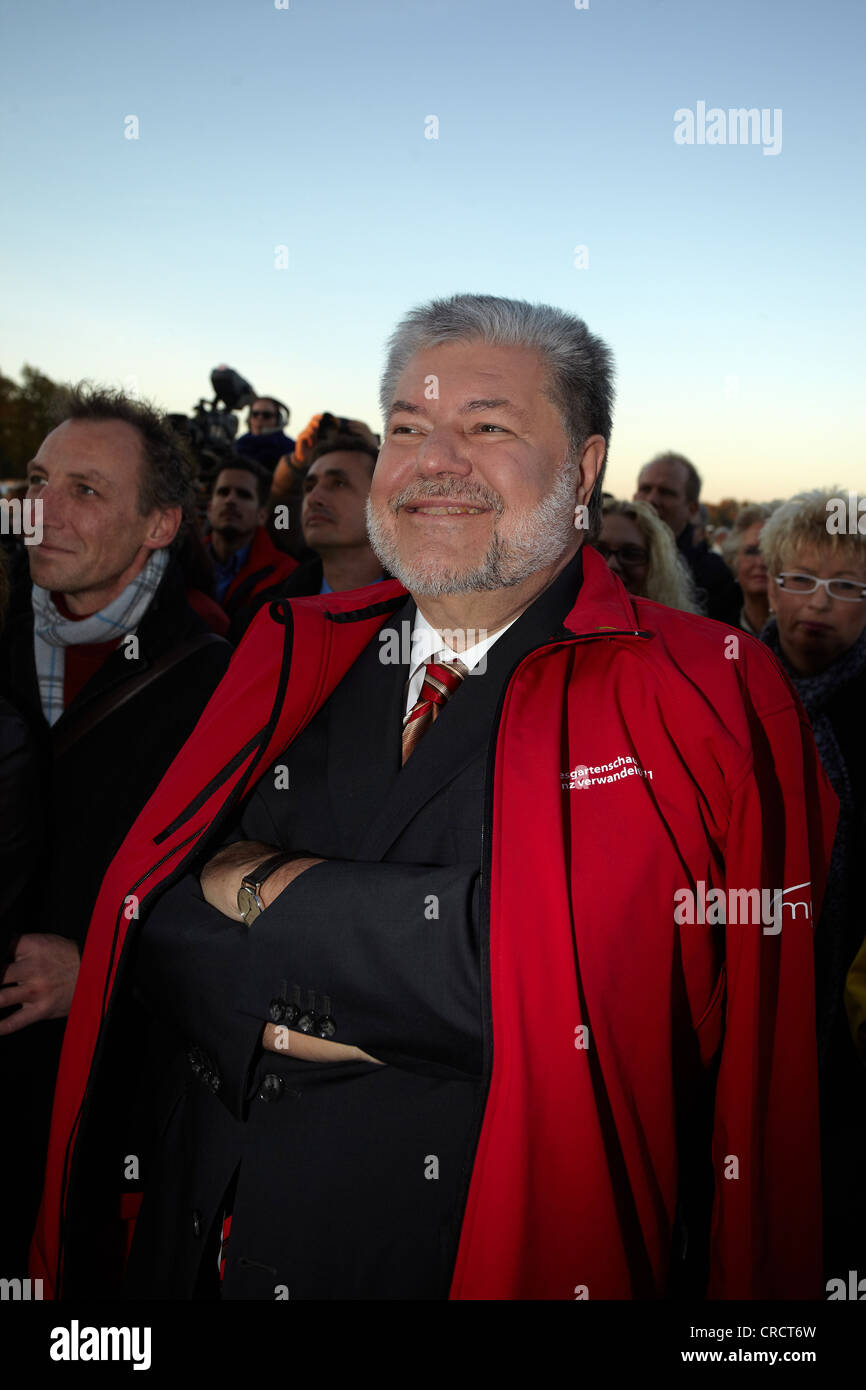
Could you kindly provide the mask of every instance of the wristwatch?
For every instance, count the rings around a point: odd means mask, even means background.
[[[264,911],[265,906],[259,895],[259,891],[266,880],[274,871],[286,863],[299,858],[311,857],[307,851],[284,851],[271,856],[243,878],[237,896],[237,905],[247,927]]]

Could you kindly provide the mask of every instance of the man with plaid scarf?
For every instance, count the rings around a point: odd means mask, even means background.
[[[192,516],[194,466],[166,422],[153,408],[117,392],[77,389],[63,401],[61,423],[49,433],[28,468],[28,496],[42,507],[43,540],[19,555],[8,621],[0,645],[0,689],[29,724],[40,752],[43,819],[40,833],[38,883],[13,926],[16,934],[0,967],[0,1073],[13,1139],[0,1161],[0,1177],[16,1195],[16,1232],[4,1231],[2,1273],[7,1273],[10,1256],[23,1266],[40,1180],[56,1062],[92,909],[104,871],[136,816],[189,733],[229,662],[229,644],[213,636],[187,602],[183,573],[174,553],[185,519]]]

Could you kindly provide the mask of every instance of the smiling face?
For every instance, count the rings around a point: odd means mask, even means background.
[[[43,544],[27,547],[31,577],[36,585],[66,595],[73,612],[95,612],[114,598],[144,565],[151,552],[168,544],[174,537],[181,519],[180,507],[140,515],[138,501],[144,460],[141,435],[135,427],[121,420],[67,420],[47,436],[28,469],[28,497],[43,499]]]
[[[367,547],[368,543],[365,523],[365,505],[370,488],[373,459],[367,454],[335,450],[317,459],[309,468],[303,482],[302,528],[305,542],[310,548],[320,552],[339,547]]]
[[[415,595],[466,593],[512,586],[576,552],[580,538],[574,527],[575,503],[587,503],[596,471],[588,465],[582,482],[578,465],[568,465],[569,445],[559,411],[547,397],[547,372],[538,354],[529,348],[470,342],[447,343],[415,353],[397,382],[366,512],[371,543],[382,564]],[[600,440],[585,447],[603,454]]]
[[[851,647],[866,627],[866,600],[851,602],[832,597],[820,586],[811,594],[793,593],[780,587],[773,577],[770,587],[770,605],[777,617],[780,645],[792,667],[803,676],[820,673]],[[859,586],[866,585],[866,563],[852,569],[850,557],[837,555],[816,546],[802,546],[782,568],[785,573],[797,572],[827,579],[844,579]]]

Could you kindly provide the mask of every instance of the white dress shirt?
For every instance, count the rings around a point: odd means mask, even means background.
[[[517,619],[513,619],[494,633],[459,653],[446,644],[438,631],[430,625],[418,608],[413,628],[411,642],[411,669],[406,691],[405,715],[411,710],[419,698],[423,683],[425,666],[434,656],[440,661],[453,662],[459,658],[470,672],[477,668],[489,650]]]

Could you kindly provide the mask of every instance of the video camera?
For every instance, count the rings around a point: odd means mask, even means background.
[[[222,464],[230,451],[238,430],[238,421],[234,413],[250,405],[257,396],[253,388],[237,371],[222,363],[211,371],[210,380],[215,394],[211,402],[201,397],[190,415],[169,414],[167,418],[172,426],[189,444],[199,463],[201,473],[206,476]]]

